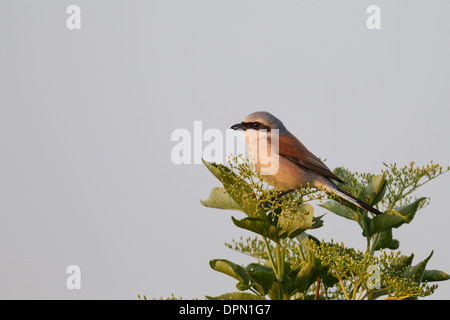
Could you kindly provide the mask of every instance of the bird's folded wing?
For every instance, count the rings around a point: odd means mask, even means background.
[[[295,136],[291,135],[279,136],[279,155],[282,156],[296,164],[302,166],[315,172],[322,175],[337,181],[341,183],[345,183],[344,181],[331,172],[329,168],[317,157],[308,150]]]

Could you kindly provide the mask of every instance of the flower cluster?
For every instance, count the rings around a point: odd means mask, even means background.
[[[337,244],[333,242],[327,243],[322,241],[320,244],[310,241],[308,247],[321,262],[325,266],[329,268],[328,271],[338,280],[347,299],[364,298],[374,299],[378,298],[391,299],[403,299],[428,296],[433,293],[437,286],[435,285],[429,285],[425,282],[417,281],[416,275],[423,271],[416,268],[413,273],[409,272],[414,268],[405,263],[405,257],[401,255],[400,251],[392,252],[388,253],[383,250],[378,257],[365,252],[345,247],[343,243]],[[369,283],[374,276],[379,276],[379,287],[375,288]],[[374,275],[370,270],[378,270],[378,273]]]

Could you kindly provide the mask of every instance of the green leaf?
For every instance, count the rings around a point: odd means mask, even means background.
[[[228,194],[245,213],[250,217],[266,218],[265,212],[260,205],[255,196],[251,187],[247,182],[231,171],[231,169],[223,165],[213,163],[202,160],[205,165],[209,170],[218,180],[222,182],[224,188]]]
[[[349,208],[349,207],[345,206],[339,202],[334,200],[330,200],[318,205],[338,215],[351,220],[358,221],[360,215],[356,212]]]
[[[381,175],[373,176],[372,179],[372,183],[373,189],[376,194],[380,194],[385,187],[387,183],[387,181],[385,177],[385,173],[384,173]]]
[[[317,281],[318,277],[323,277],[327,272],[327,268],[322,265],[321,260],[314,255],[313,252],[308,250],[306,259],[302,260],[304,261],[300,270],[296,275],[295,286],[299,292],[305,293],[312,284]]]
[[[359,215],[358,223],[363,230],[363,236],[368,237],[366,236],[372,237],[371,228],[372,219],[366,214],[363,215]]]
[[[246,271],[249,278],[257,285],[259,289],[259,293],[264,296],[268,293],[276,277],[271,268],[256,263],[252,263],[246,267]]]
[[[414,217],[414,216],[422,202],[426,201],[427,199],[426,197],[422,197],[411,203],[397,208],[396,211],[400,213],[407,218],[407,221],[405,222],[409,223]]]
[[[395,239],[393,239],[392,232],[392,228],[391,228],[380,232],[374,235],[372,239],[372,246],[373,250],[388,249],[394,250],[399,248],[399,241]]]
[[[214,259],[209,262],[211,268],[216,271],[223,273],[232,277],[239,281],[238,286],[246,285],[249,283],[249,279],[244,268],[241,266],[233,263],[225,259]]]
[[[337,278],[330,272],[328,267],[322,267],[320,276],[322,280],[322,283],[327,287],[331,287],[339,282],[338,278]]]
[[[387,187],[387,181],[384,174],[382,175],[373,176],[370,183],[368,185],[361,193],[359,197],[361,200],[372,206],[376,205],[383,197],[386,191]]]
[[[412,203],[395,209],[395,210],[388,211],[381,215],[375,217],[371,220],[370,233],[373,235],[384,230],[391,228],[397,228],[403,224],[411,222],[413,218],[421,203],[427,199],[424,197],[418,199]]]
[[[423,281],[423,277],[425,272],[425,268],[428,262],[433,254],[433,250],[428,257],[424,260],[420,262],[416,265],[414,266],[410,266],[406,268],[404,273],[407,278],[411,279],[417,283],[418,284],[419,284]]]
[[[236,284],[236,288],[240,291],[244,291],[248,290],[252,287],[254,286],[250,283],[246,284],[241,281]]]
[[[414,254],[409,255],[411,256],[401,255],[399,258],[392,266],[399,270],[403,269],[411,265],[412,261],[414,257]]]
[[[206,296],[205,297],[209,300],[263,300],[263,298],[257,295],[245,292],[234,292],[230,293],[226,293],[216,297]]]
[[[277,242],[281,239],[287,237],[287,231],[272,225],[266,220],[268,219],[263,219],[248,217],[241,220],[238,220],[233,217],[232,216],[232,220],[235,225],[239,227],[253,232],[263,236]]]
[[[278,282],[274,281],[271,288],[270,289],[268,293],[269,298],[272,300],[280,300],[280,292]]]
[[[306,292],[310,285],[310,279],[314,273],[315,269],[313,265],[309,263],[305,263],[301,268],[297,275],[296,280],[296,287],[299,292]]]
[[[363,234],[365,237],[368,229],[370,234],[370,227],[371,219],[367,215],[363,215],[352,209],[348,206],[344,205],[339,202],[334,200],[331,200],[319,205],[340,216],[357,222],[363,230]]]
[[[425,270],[423,274],[422,282],[423,281],[433,282],[440,281],[444,281],[450,279],[450,275],[445,273],[445,272],[437,270]]]
[[[224,188],[218,187],[214,187],[211,191],[209,196],[207,200],[202,200],[200,201],[204,206],[213,208],[235,210],[244,212],[243,210],[229,195]]]
[[[367,237],[373,235],[373,233],[370,228],[372,220],[367,216],[362,214],[363,210],[350,203],[333,200],[329,200],[319,205],[324,208],[340,216],[357,222],[363,230],[363,235]],[[371,181],[366,188],[359,193],[358,198],[373,206],[383,198],[387,187],[387,181],[384,175],[373,176]],[[341,178],[347,176],[348,172],[342,168],[338,168],[334,170]]]

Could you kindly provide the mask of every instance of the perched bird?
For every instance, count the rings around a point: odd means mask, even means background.
[[[355,205],[361,208],[369,211],[376,215],[383,214],[381,212],[349,193],[342,190],[336,185],[334,181],[346,184],[345,182],[334,174],[330,170],[321,160],[312,153],[293,135],[289,132],[280,120],[268,112],[254,112],[249,115],[240,123],[233,125],[231,129],[238,130],[242,130],[245,139],[248,152],[250,156],[250,160],[257,171],[261,173],[263,169],[269,162],[277,164],[277,170],[272,174],[262,175],[263,179],[279,190],[286,194],[294,191],[301,187],[309,187],[322,188]],[[279,136],[276,140],[276,132]],[[278,145],[275,144],[278,139]],[[266,149],[261,152],[262,148]]]

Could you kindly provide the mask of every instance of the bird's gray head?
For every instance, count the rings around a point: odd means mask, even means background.
[[[280,134],[287,133],[287,129],[281,121],[270,113],[268,112],[261,111],[255,112],[250,114],[240,123],[233,125],[230,129],[239,130],[259,130],[263,129],[269,131],[273,129],[278,129]]]

